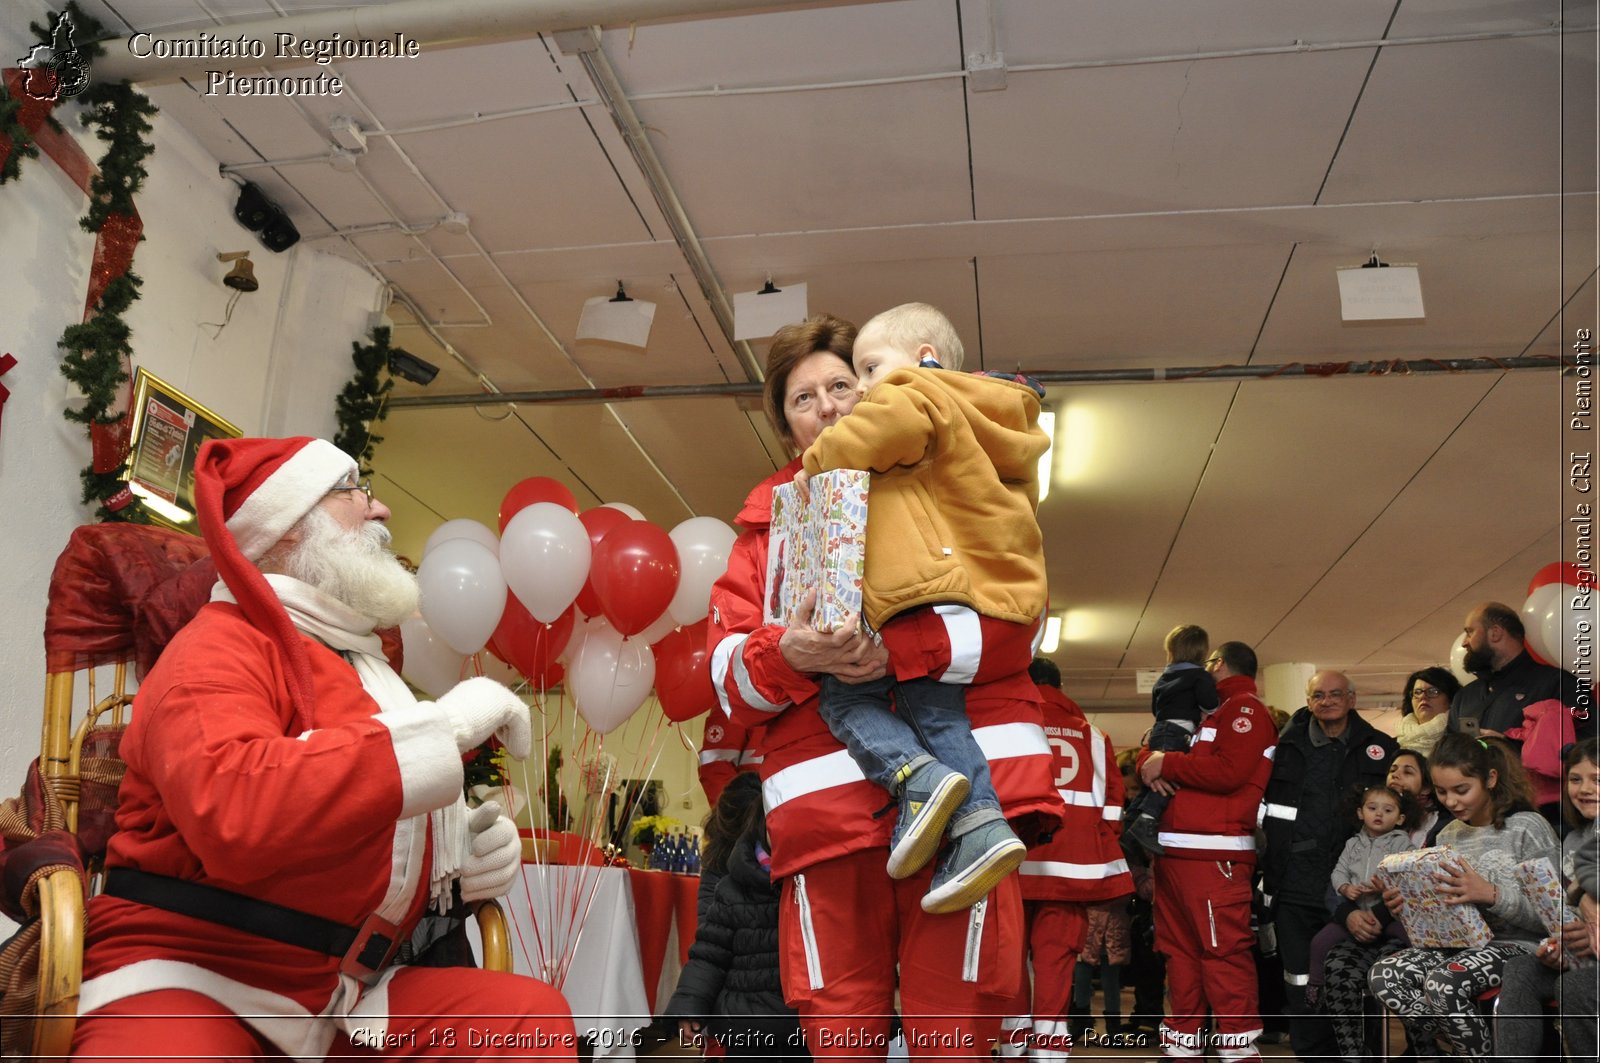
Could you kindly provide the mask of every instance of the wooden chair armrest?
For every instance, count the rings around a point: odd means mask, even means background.
[[[85,929],[85,908],[82,881],[76,871],[64,868],[53,873],[39,883],[41,931],[37,1005],[39,1016],[35,1026],[34,1043],[35,1056],[64,1058],[68,1055],[75,1025],[81,980]]]
[[[507,920],[501,905],[494,898],[473,903],[472,908],[478,923],[483,950],[482,959],[484,969],[509,973],[514,969],[509,941]]]

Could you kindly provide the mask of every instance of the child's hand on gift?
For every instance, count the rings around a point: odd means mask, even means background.
[[[1570,958],[1593,958],[1595,954],[1591,924],[1581,918],[1571,921],[1563,926],[1558,944],[1562,953]],[[1572,966],[1569,961],[1565,966]]]
[[[809,502],[809,475],[802,467],[796,474],[792,482],[795,488],[799,501],[804,504]]]
[[[1492,905],[1498,898],[1498,888],[1477,873],[1473,867],[1462,858],[1455,863],[1441,863],[1436,879],[1439,884],[1444,903],[1451,905],[1472,904]]]

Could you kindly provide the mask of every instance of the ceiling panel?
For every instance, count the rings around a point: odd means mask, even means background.
[[[1360,89],[1371,55],[1357,51],[1014,74],[1003,92],[971,93],[972,161],[979,218],[1075,215],[1312,202]]]
[[[1037,369],[1062,370],[1119,366],[1186,366],[1246,362],[1290,250],[1287,246],[1233,246],[985,258],[979,261],[987,342],[991,357]]]

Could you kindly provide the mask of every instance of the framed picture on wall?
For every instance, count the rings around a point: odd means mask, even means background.
[[[142,368],[138,368],[135,376],[131,417],[131,442],[126,479],[130,491],[152,520],[177,530],[198,534],[193,495],[196,459],[201,446],[207,439],[236,438],[243,434],[237,427]]]

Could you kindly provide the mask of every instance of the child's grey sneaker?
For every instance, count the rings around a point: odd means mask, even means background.
[[[902,880],[914,874],[927,864],[937,851],[950,816],[970,792],[970,782],[966,777],[935,760],[929,760],[914,768],[910,765],[902,769],[897,779],[898,816],[890,844],[891,848],[887,866],[889,877]]]
[[[968,908],[983,898],[1026,859],[1026,847],[1009,828],[1003,819],[995,819],[953,839],[936,867],[929,891],[921,900],[922,910],[935,914],[952,912]]]

